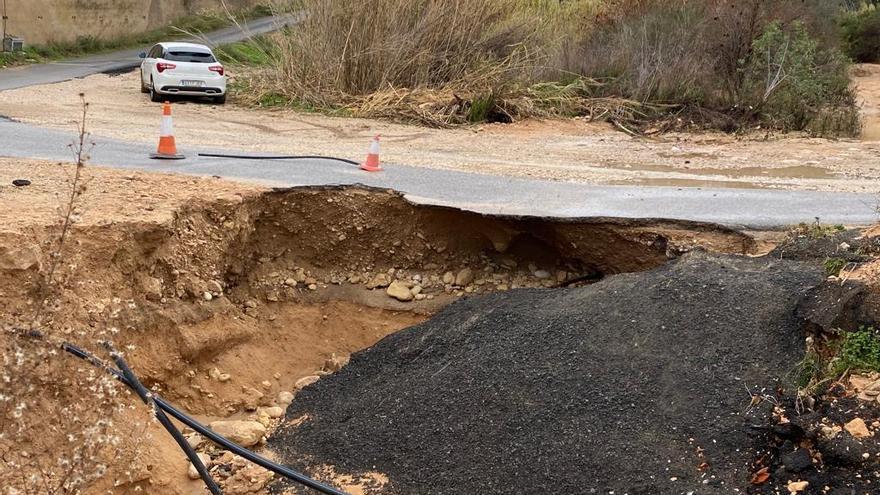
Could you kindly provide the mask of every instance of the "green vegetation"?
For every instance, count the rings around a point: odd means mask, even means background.
[[[841,33],[845,51],[855,61],[865,63],[875,63],[880,62],[880,5],[876,2],[862,2],[858,8],[842,16],[841,23]]]
[[[818,218],[813,224],[802,223],[793,229],[792,234],[796,236],[804,236],[813,239],[819,239],[831,237],[846,231],[846,226],[838,224],[834,225],[821,224]]]
[[[812,351],[808,351],[803,360],[799,362],[792,373],[789,378],[799,390],[806,390],[812,393],[818,391],[822,384],[827,383],[827,378],[822,358],[816,353]]]
[[[880,334],[872,327],[862,327],[859,331],[845,333],[839,345],[839,349],[835,357],[831,362],[831,371],[834,376],[839,376],[848,371],[857,371],[861,372],[880,371]]]
[[[859,132],[858,110],[838,35],[841,17],[848,14],[842,2],[818,0],[741,1],[633,0],[374,0],[362,2],[339,0],[288,0],[290,9],[306,9],[310,14],[299,27],[270,36],[272,50],[261,49],[241,57],[251,68],[244,72],[248,81],[239,87],[238,98],[259,105],[264,94],[284,95],[288,103],[321,110],[345,108],[357,116],[387,118],[438,126],[512,120],[532,116],[581,116],[609,120],[628,128],[694,126],[736,131],[757,127],[825,135],[853,135]]]
[[[840,272],[846,267],[847,263],[846,259],[838,258],[828,258],[823,262],[823,266],[827,276],[839,276]]]
[[[265,66],[269,65],[274,57],[277,57],[277,48],[267,36],[260,35],[248,40],[222,45],[215,50],[218,59],[225,64],[234,64],[248,66]]]
[[[244,19],[268,15],[272,12],[265,6],[260,6],[230,15],[222,14],[203,14],[186,16],[176,20],[171,25],[146,32],[133,34],[105,40],[90,36],[82,36],[71,42],[59,42],[42,45],[27,46],[23,52],[0,52],[0,67],[43,62],[80,56],[114,50],[141,46],[146,47],[156,42],[183,37],[191,34],[196,35],[226,27],[234,23],[236,19]]]
[[[826,385],[838,381],[847,373],[856,372],[861,373],[865,372],[880,371],[880,333],[873,327],[860,327],[858,331],[846,332],[841,332],[838,338],[821,353],[810,349],[788,378],[800,389],[812,393],[819,393]]]
[[[822,50],[817,39],[810,36],[804,24],[796,21],[786,31],[778,21],[770,23],[759,38],[753,42],[752,55],[745,66],[744,93],[749,104],[764,120],[779,128],[809,130],[821,135],[853,135],[858,133],[860,126],[855,95],[851,90],[848,69],[849,63],[841,53],[835,50]],[[841,108],[853,110],[841,112]]]

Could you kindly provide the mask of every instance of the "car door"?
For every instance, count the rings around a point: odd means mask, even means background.
[[[152,73],[155,66],[163,51],[161,45],[154,45],[148,53],[142,65],[142,75],[145,86],[150,84],[150,82]]]

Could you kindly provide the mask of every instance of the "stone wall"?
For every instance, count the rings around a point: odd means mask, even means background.
[[[71,41],[80,36],[93,36],[101,38],[111,38],[126,34],[145,31],[165,25],[185,15],[207,10],[216,10],[222,8],[224,0],[6,0],[8,23],[7,32],[24,38],[27,44],[42,44],[53,41]],[[257,0],[225,0],[225,4],[231,9],[238,9],[261,3]]]

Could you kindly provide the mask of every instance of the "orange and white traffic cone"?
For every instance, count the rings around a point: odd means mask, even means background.
[[[177,152],[173,127],[171,103],[166,101],[163,108],[163,116],[160,133],[160,138],[157,152],[150,155],[150,158],[157,159],[175,160],[184,159],[185,156]]]
[[[380,136],[376,135],[371,143],[368,155],[365,162],[361,164],[360,169],[370,172],[375,172],[382,171],[379,154],[380,154],[380,148],[379,144]]]

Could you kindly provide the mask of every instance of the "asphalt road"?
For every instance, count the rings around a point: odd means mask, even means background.
[[[822,222],[861,225],[877,222],[878,197],[862,194],[768,190],[585,185],[573,183],[531,180],[413,167],[397,164],[386,165],[386,172],[369,174],[349,164],[324,160],[275,161],[204,158],[196,156],[199,151],[231,152],[227,150],[207,150],[187,149],[186,143],[179,143],[189,159],[176,162],[158,162],[147,158],[153,147],[93,136],[97,145],[91,155],[93,164],[112,167],[224,177],[278,186],[362,184],[399,190],[414,202],[457,207],[482,213],[537,216],[651,218],[712,222],[740,228],[779,228],[820,218]],[[28,86],[54,83],[99,73],[124,71],[139,65],[138,54],[143,47],[64,61],[0,70],[0,91]],[[0,156],[70,161],[71,155],[67,145],[75,139],[73,133],[45,129],[4,120],[0,116]],[[248,21],[243,29],[232,27],[205,35],[201,41],[211,44],[227,43],[276,29],[281,25],[295,22],[295,17],[268,17]],[[357,149],[347,158],[360,159],[364,150]]]
[[[390,164],[385,164],[385,172],[367,173],[350,164],[325,160],[272,161],[264,160],[238,160],[197,157],[198,152],[229,152],[229,150],[200,150],[177,143],[188,159],[174,162],[150,160],[148,156],[155,147],[93,136],[96,145],[91,155],[91,163],[110,167],[222,177],[279,186],[362,184],[401,191],[413,202],[457,207],[481,213],[565,217],[610,217],[674,219],[717,223],[740,228],[779,228],[820,218],[823,223],[866,225],[877,221],[877,196],[861,194],[765,190],[611,186],[600,186],[561,182],[530,180]],[[75,138],[74,133],[45,129],[0,119],[0,156],[6,156],[64,161],[73,160],[68,146]],[[345,158],[360,159],[365,150],[355,149]]]
[[[150,47],[138,47],[129,49],[43,64],[36,64],[0,70],[0,91],[36,85],[55,83],[100,73],[122,71],[136,67],[140,64],[139,53]],[[281,16],[283,17],[266,17],[242,21],[241,26],[233,26],[206,34],[196,39],[191,40],[213,45],[235,42],[256,35],[276,30],[280,26],[294,21],[293,17]]]

